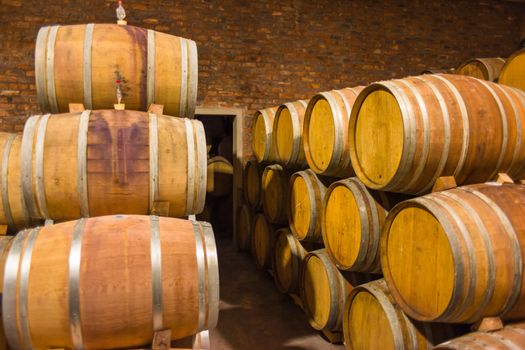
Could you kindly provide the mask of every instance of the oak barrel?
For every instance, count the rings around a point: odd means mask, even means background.
[[[396,301],[409,316],[422,321],[461,323],[473,323],[485,317],[498,316],[510,320],[517,320],[525,317],[525,281],[522,268],[524,260],[525,232],[525,185],[487,183],[466,186],[427,195],[400,203],[391,210],[386,220],[381,240],[381,262],[384,276]]]
[[[339,269],[360,272],[381,273],[379,250],[379,240],[386,216],[391,208],[400,201],[407,199],[404,195],[372,190],[367,189],[358,178],[354,177],[335,182],[328,188],[322,207],[321,230],[326,251]]]
[[[169,329],[173,339],[183,338],[213,327],[217,324],[219,296],[219,281],[216,248],[212,229],[209,224],[164,217],[132,215],[117,215],[84,219],[22,231],[13,240],[5,265],[2,301],[4,327],[10,347],[14,349],[35,348],[39,349],[62,348],[109,349],[137,347],[152,344],[154,331]]]
[[[290,172],[278,164],[274,164],[266,167],[263,172],[261,183],[263,209],[265,214],[270,222],[274,224],[282,224],[284,225],[288,223],[287,214],[287,209],[289,190]]]
[[[279,291],[283,293],[298,293],[299,277],[300,270],[307,251],[301,244],[292,234],[287,226],[276,231],[273,249],[273,263],[272,267],[275,283]]]
[[[274,120],[277,107],[273,107],[271,108],[263,109],[258,111],[254,114],[252,132],[252,149],[256,160],[260,163],[270,163],[276,160],[275,148],[272,140],[272,136]]]
[[[457,68],[455,72],[456,74],[465,75],[480,79],[496,82],[500,74],[501,69],[505,63],[505,59],[498,57],[496,58],[477,58],[468,60],[462,64]]]
[[[419,194],[429,192],[436,180],[442,176],[454,176],[458,184],[480,183],[491,180],[500,172],[505,172],[517,180],[525,175],[525,92],[520,90],[466,76],[437,74],[380,82],[371,85],[361,92],[355,104],[349,128],[350,153],[355,173],[367,187],[385,191]]]
[[[391,295],[384,279],[375,281],[358,286],[352,290],[346,302],[343,320],[343,331],[346,350],[396,349],[415,350],[430,350],[435,345],[455,337],[457,332],[451,325],[435,323],[423,323],[409,319],[397,305]]]
[[[318,249],[307,254],[303,261],[300,276],[299,288],[304,310],[309,319],[309,323],[313,328],[318,330],[341,331],[342,327],[342,320],[345,301],[352,288],[360,284],[368,282],[373,278],[369,275],[364,274],[346,273],[344,278],[344,276],[331,261],[325,249]]]
[[[509,58],[506,63],[501,70],[499,78],[499,83],[521,89],[521,90],[525,91],[525,49],[521,49],[513,54]]]
[[[291,232],[299,241],[322,242],[323,238],[321,232],[321,223],[322,205],[326,190],[326,184],[330,181],[318,177],[311,169],[297,172],[291,176],[289,190],[290,192],[288,206],[288,220]]]
[[[41,110],[45,113],[61,113],[69,111],[69,103],[83,103],[86,109],[111,109],[116,102],[116,81],[120,82],[122,99],[128,109],[146,111],[152,103],[163,105],[165,114],[178,117],[194,117],[197,93],[198,65],[197,48],[194,41],[142,28],[112,24],[80,24],[82,25],[50,26],[42,27],[38,32],[35,54],[35,74],[38,99]]]
[[[475,332],[450,340],[435,347],[434,350],[498,350],[521,349],[525,349],[525,322],[519,322],[521,323],[510,324],[499,330],[488,332]]]
[[[149,214],[160,204],[164,209],[162,215],[178,217],[202,212],[206,191],[206,145],[202,124],[199,120],[184,119],[127,110],[106,110],[88,111],[78,113],[32,116],[25,124],[22,140],[21,161],[22,188],[25,201],[31,218],[63,221],[85,217],[115,214]]]
[[[233,189],[233,166],[227,159],[220,156],[215,156],[215,157],[208,159],[207,172],[207,186],[206,190],[208,195],[216,197],[222,197],[232,193]]]
[[[303,131],[303,138],[305,155],[309,166],[315,173],[325,175],[339,177],[345,177],[353,175],[348,148],[348,126],[351,110],[358,95],[363,88],[361,86],[353,88],[348,88],[319,93],[312,98],[309,102],[305,113]]]
[[[10,232],[15,232],[20,229],[27,227],[30,223],[30,216],[25,203],[22,190],[20,157],[21,153],[22,135],[0,132],[0,148],[1,152],[0,175],[1,194],[0,197],[0,224],[7,225]]]
[[[262,203],[261,185],[261,181],[262,171],[258,163],[254,159],[250,159],[245,165],[243,175],[243,191],[245,200],[254,210],[259,209]]]
[[[244,204],[239,210],[237,216],[237,223],[234,237],[234,241],[236,246],[239,250],[247,251],[251,251],[251,238],[253,230],[253,226],[254,216],[253,212],[248,205]]]
[[[276,161],[285,167],[296,168],[306,168],[307,164],[304,152],[303,139],[302,133],[304,117],[308,101],[303,100],[282,104],[277,110],[274,119],[272,136],[275,149]]]
[[[253,222],[253,226],[251,238],[251,249],[256,265],[261,269],[272,269],[272,264],[273,246],[275,235],[275,228],[266,218],[264,214],[259,213],[255,215]]]
[[[0,236],[0,295],[3,295],[3,288],[4,270],[5,262],[7,258],[7,253],[12,243],[13,236]],[[4,330],[3,321],[0,316],[0,350],[7,350],[8,346],[6,336]],[[2,314],[1,305],[0,306],[0,315]]]

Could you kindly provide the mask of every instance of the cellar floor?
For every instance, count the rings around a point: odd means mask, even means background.
[[[215,350],[233,349],[238,350],[270,350],[279,349],[298,350],[303,349],[314,350],[343,350],[344,346],[335,346],[328,343],[314,330],[310,327],[301,309],[295,305],[289,296],[279,293],[275,287],[271,276],[267,273],[257,269],[250,255],[236,250],[231,239],[219,237],[217,241],[219,260],[220,282],[220,308],[219,321],[216,329],[211,332],[211,348]]]

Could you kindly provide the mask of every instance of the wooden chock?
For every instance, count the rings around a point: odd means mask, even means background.
[[[204,330],[194,335],[192,341],[192,349],[195,350],[207,350],[211,349],[209,332],[208,330]]]
[[[69,112],[72,113],[81,112],[85,111],[85,108],[83,104],[81,103],[69,103]]]
[[[114,104],[114,109],[117,110],[125,110],[125,104],[119,103],[121,104]]]
[[[46,219],[44,223],[44,226],[50,226],[54,224],[54,220],[50,219]]]
[[[304,306],[302,300],[298,294],[292,293],[287,294],[290,296],[295,304],[296,305],[304,311]]]
[[[332,344],[342,344],[343,340],[343,334],[340,332],[334,332],[327,330],[322,330],[321,332],[324,337]]]
[[[434,184],[433,189],[432,187],[432,192],[438,192],[450,189],[457,187],[457,184],[455,180],[454,176],[446,176],[442,177],[439,177]]]
[[[476,323],[472,325],[471,329],[472,331],[485,332],[491,332],[499,330],[501,330],[504,326],[503,322],[500,317],[485,317]]]
[[[164,330],[155,332],[151,349],[154,350],[169,350],[171,346],[171,329],[166,329],[168,330]]]
[[[167,201],[156,201],[154,202],[153,203],[153,207],[151,211],[151,215],[154,215],[168,217],[169,215],[169,209],[170,203]]]
[[[506,173],[498,173],[497,177],[496,178],[496,182],[499,184],[513,184],[514,182],[510,176]]]
[[[9,225],[0,225],[0,236],[2,236],[7,234],[8,226]]]
[[[148,109],[148,113],[150,113],[158,115],[163,115],[164,105],[156,104],[151,104]]]
[[[127,21],[125,20],[117,20],[117,24],[120,25],[127,25]]]

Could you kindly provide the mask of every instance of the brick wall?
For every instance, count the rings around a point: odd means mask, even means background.
[[[470,57],[507,56],[517,48],[521,34],[521,15],[525,10],[524,4],[494,0],[431,0],[378,0],[194,0],[178,1],[158,0],[138,1],[127,0],[128,23],[193,39],[199,46],[199,105],[244,108],[250,116],[256,109],[290,100],[311,97],[314,92],[368,83],[372,81],[415,74],[427,67],[451,67]],[[44,25],[98,22],[114,22],[115,1],[90,0],[76,1],[71,0],[51,1],[0,0],[0,130],[21,130],[28,115],[37,112],[33,70],[34,44],[38,28]],[[244,149],[249,151],[249,135],[246,135]],[[244,127],[250,128],[252,120],[248,116]]]

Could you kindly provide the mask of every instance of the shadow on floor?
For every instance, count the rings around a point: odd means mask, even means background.
[[[309,326],[303,312],[292,300],[289,296],[279,293],[275,287],[271,276],[267,273],[256,268],[251,256],[247,253],[237,251],[233,246],[231,239],[221,237],[217,241],[219,258],[220,288],[221,296],[219,322],[217,328],[211,332],[211,346],[213,350],[233,349],[238,350],[271,350],[275,349],[298,350],[343,350],[344,346],[331,345]]]

